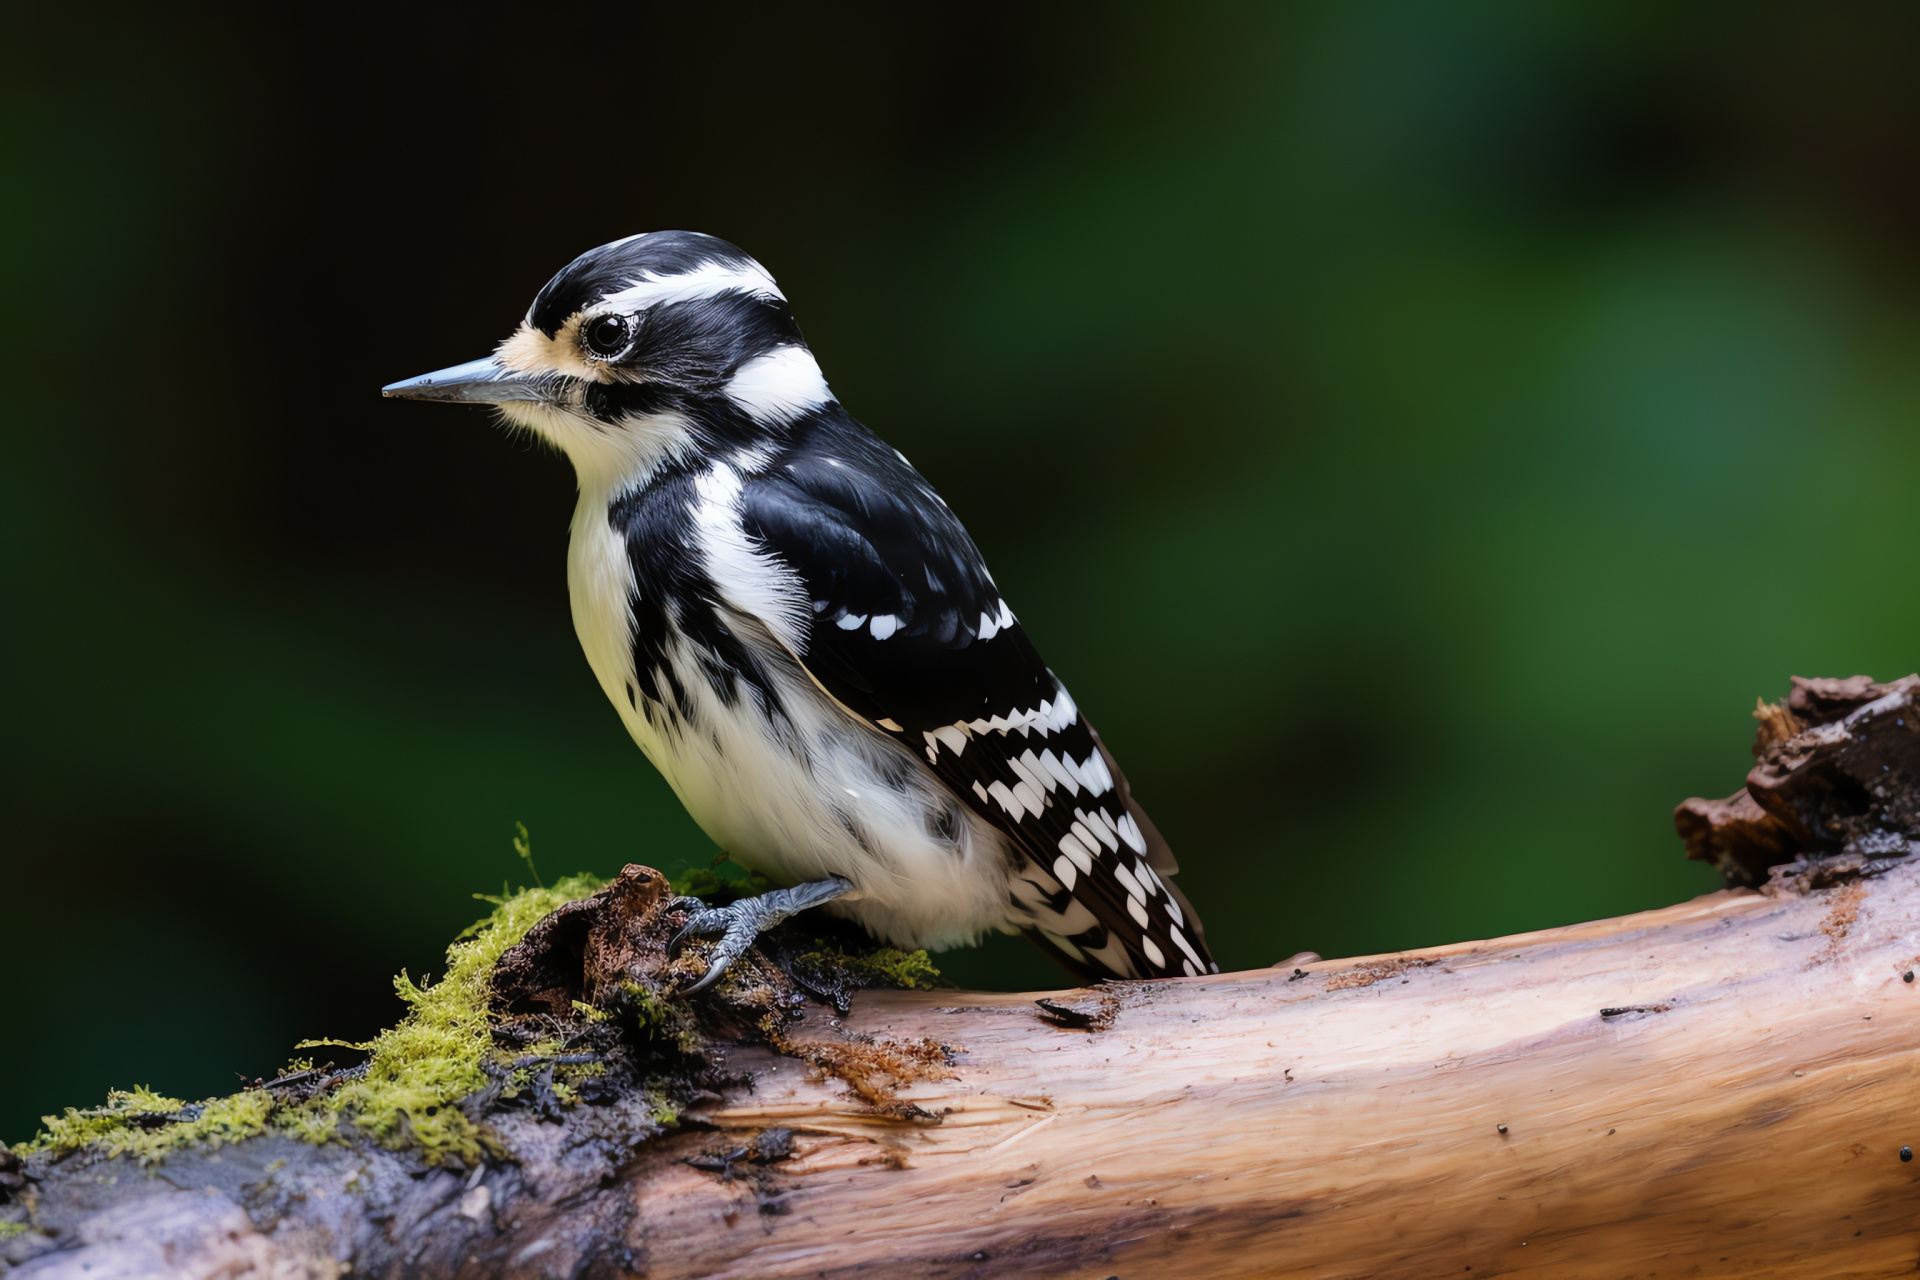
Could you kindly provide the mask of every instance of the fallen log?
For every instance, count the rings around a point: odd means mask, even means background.
[[[21,1274],[334,1275],[972,1276],[1907,1275],[1920,1251],[1920,861],[1895,849],[1896,829],[1826,817],[1825,844],[1774,870],[1762,889],[1731,888],[1665,910],[1489,941],[1211,977],[1020,995],[866,989],[804,955],[755,955],[711,1004],[675,1002],[672,988],[701,962],[667,960],[668,888],[644,867],[546,917],[499,957],[490,988],[492,1052],[512,1058],[487,1097],[405,1125],[464,1118],[438,1147],[374,1139],[348,1122],[319,1145],[271,1125],[225,1145],[182,1144],[142,1167],[87,1147],[37,1151],[0,1178],[22,1232],[0,1246]],[[1830,721],[1824,742],[1855,760],[1870,739],[1877,780],[1856,794],[1825,785],[1822,804],[1904,814],[1920,781],[1920,681],[1903,681]],[[605,1070],[567,1085],[562,1058]]]

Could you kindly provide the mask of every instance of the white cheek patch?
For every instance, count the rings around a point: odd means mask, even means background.
[[[787,345],[743,363],[724,387],[725,394],[753,419],[767,425],[779,424],[815,410],[831,402],[832,395],[814,358],[805,348]]]

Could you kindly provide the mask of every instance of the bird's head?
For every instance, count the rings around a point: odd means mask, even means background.
[[[679,450],[717,443],[750,444],[833,398],[774,280],[753,258],[725,241],[695,232],[663,231],[637,235],[590,250],[562,269],[540,290],[518,328],[489,357],[386,386],[385,396],[483,403],[566,451],[583,477],[616,482],[646,471]]]

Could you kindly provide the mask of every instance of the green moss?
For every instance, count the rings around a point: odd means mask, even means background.
[[[678,1107],[664,1090],[650,1087],[644,1090],[651,1118],[657,1124],[663,1128],[671,1128],[679,1123],[680,1112]]]
[[[31,1142],[19,1149],[23,1155],[42,1151],[67,1152],[90,1146],[107,1157],[126,1156],[150,1164],[173,1150],[192,1145],[220,1146],[265,1131],[274,1101],[264,1090],[246,1090],[231,1096],[190,1105],[141,1087],[128,1091],[112,1091],[105,1107],[83,1111],[69,1107],[62,1117],[43,1116],[44,1130]]]
[[[400,1022],[365,1044],[315,1039],[299,1046],[341,1045],[368,1053],[366,1063],[335,1087],[306,1100],[262,1088],[190,1105],[144,1088],[111,1094],[105,1107],[44,1118],[45,1128],[23,1153],[89,1151],[151,1163],[184,1146],[225,1144],[271,1129],[317,1143],[358,1137],[419,1152],[428,1163],[477,1163],[492,1149],[488,1134],[459,1104],[493,1085],[495,1096],[511,1097],[534,1084],[535,1068],[525,1063],[562,1052],[559,1042],[533,1044],[510,1054],[494,1046],[489,982],[497,960],[550,911],[604,887],[597,877],[575,875],[548,886],[483,898],[494,908],[449,947],[445,974],[436,982],[398,975],[394,987],[409,1009]],[[818,938],[800,959],[838,999],[862,987],[932,988],[941,980],[926,952],[883,948],[871,951]],[[587,1026],[614,1017],[629,1021],[643,1039],[695,1058],[704,1052],[704,1039],[692,1011],[641,983],[628,983],[615,1007],[603,1010],[576,1003],[575,1012]],[[683,874],[673,886],[719,903],[769,889],[764,879],[728,863]],[[605,1070],[597,1063],[569,1064],[544,1076],[561,1105],[575,1103],[581,1083]],[[663,1127],[678,1122],[677,1109],[663,1083],[649,1080],[646,1091],[653,1117]],[[735,994],[742,1008],[768,1004],[770,990]],[[287,1074],[309,1071],[313,1063],[301,1059]],[[739,967],[728,982],[737,987],[747,970]]]
[[[44,1130],[20,1152],[70,1152],[87,1148],[107,1157],[128,1156],[148,1164],[177,1149],[198,1144],[216,1146],[272,1129],[318,1143],[360,1133],[391,1148],[414,1147],[434,1164],[455,1158],[472,1164],[484,1153],[485,1135],[454,1104],[489,1085],[488,1065],[504,1072],[506,1059],[492,1046],[488,980],[496,960],[544,916],[564,903],[593,894],[604,883],[593,876],[574,876],[553,885],[496,897],[476,895],[495,905],[490,915],[464,931],[449,949],[447,970],[439,982],[414,983],[404,972],[395,979],[395,989],[410,1009],[399,1023],[365,1044],[328,1040],[305,1041],[300,1047],[337,1045],[369,1052],[361,1074],[325,1095],[305,1102],[279,1103],[263,1088],[191,1105],[144,1088],[113,1092],[103,1108],[43,1117]],[[527,1083],[522,1070],[509,1076],[508,1089]],[[291,1065],[292,1072],[312,1066],[304,1059]]]
[[[858,957],[854,963],[865,968],[883,982],[900,989],[934,990],[943,983],[942,976],[925,949],[908,952],[896,948],[884,947],[870,954]]]
[[[31,1229],[26,1221],[10,1221],[8,1222],[0,1222],[0,1242],[26,1233]]]
[[[638,982],[626,982],[620,987],[624,996],[623,1005],[637,1031],[647,1040],[671,1043],[679,1052],[690,1055],[699,1053],[704,1042],[696,1023],[687,1010],[663,998],[655,991]]]
[[[942,976],[926,950],[906,951],[890,947],[882,947],[870,952],[851,952],[833,945],[823,945],[818,949],[804,953],[798,958],[801,962],[825,971],[843,973],[861,986],[888,986],[901,989],[933,990],[942,984]]]
[[[401,1022],[372,1040],[364,1075],[327,1095],[321,1106],[388,1148],[417,1147],[433,1163],[453,1156],[471,1164],[481,1158],[484,1146],[479,1128],[453,1105],[490,1083],[484,1066],[496,1055],[490,1037],[489,980],[495,962],[542,917],[567,902],[590,895],[604,885],[596,876],[573,876],[550,888],[524,889],[510,896],[481,898],[496,905],[490,916],[467,929],[447,952],[448,968],[439,983],[415,984],[404,971],[395,980],[396,991],[411,1008]],[[332,1136],[334,1127],[322,1125],[303,1132],[302,1136]]]

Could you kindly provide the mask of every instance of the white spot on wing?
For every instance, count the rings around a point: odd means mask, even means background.
[[[1055,859],[1053,866],[1054,873],[1067,890],[1071,890],[1074,886],[1079,871],[1067,856],[1063,855]]]
[[[1197,952],[1185,937],[1181,928],[1176,926],[1171,929],[1171,936],[1176,945],[1179,946],[1194,966],[1198,966],[1201,962]],[[1190,967],[1189,973],[1193,972]]]
[[[775,457],[774,450],[764,445],[739,449],[729,457],[730,465],[743,474],[756,474],[765,470]],[[816,605],[815,611],[819,612],[824,606],[824,601]]]
[[[1077,793],[1080,788],[1079,782],[1068,770],[1055,755],[1052,750],[1048,749],[1042,752],[1038,757],[1040,765],[1053,777],[1068,788],[1069,795]]]
[[[1091,873],[1094,855],[1093,849],[1075,837],[1072,832],[1061,837],[1058,847],[1083,873]]]
[[[899,627],[899,619],[893,615],[876,615],[871,620],[870,629],[873,636],[876,640],[885,640],[891,637]]]
[[[1110,829],[1083,811],[1076,809],[1076,816],[1081,820],[1075,824],[1077,830],[1084,824],[1088,843],[1097,849],[1103,843],[1109,851],[1117,852],[1119,846]]]
[[[1046,777],[1043,770],[1039,769],[1033,754],[1030,749],[1020,757],[1007,757],[1007,764],[1020,780],[1037,794],[1043,790],[1051,790],[1054,785],[1050,777]]]
[[[1053,703],[1050,725],[1051,730],[1058,732],[1077,720],[1077,708],[1066,690],[1056,682],[1056,696]]]
[[[1140,900],[1130,896],[1127,900],[1127,908],[1130,914],[1141,928],[1148,928],[1149,922],[1145,908]]]
[[[1151,937],[1143,937],[1141,941],[1142,950],[1145,957],[1154,967],[1163,969],[1167,967],[1164,955]]]
[[[1039,792],[1031,783],[1021,781],[1014,786],[1013,793],[1030,812],[1037,816],[1042,812],[1044,805]]]
[[[867,619],[866,615],[843,614],[836,622],[836,626],[840,629],[850,631],[859,629],[866,623]]]
[[[1136,821],[1129,812],[1121,816],[1117,825],[1118,834],[1134,850],[1139,853],[1146,853],[1147,845]]]

